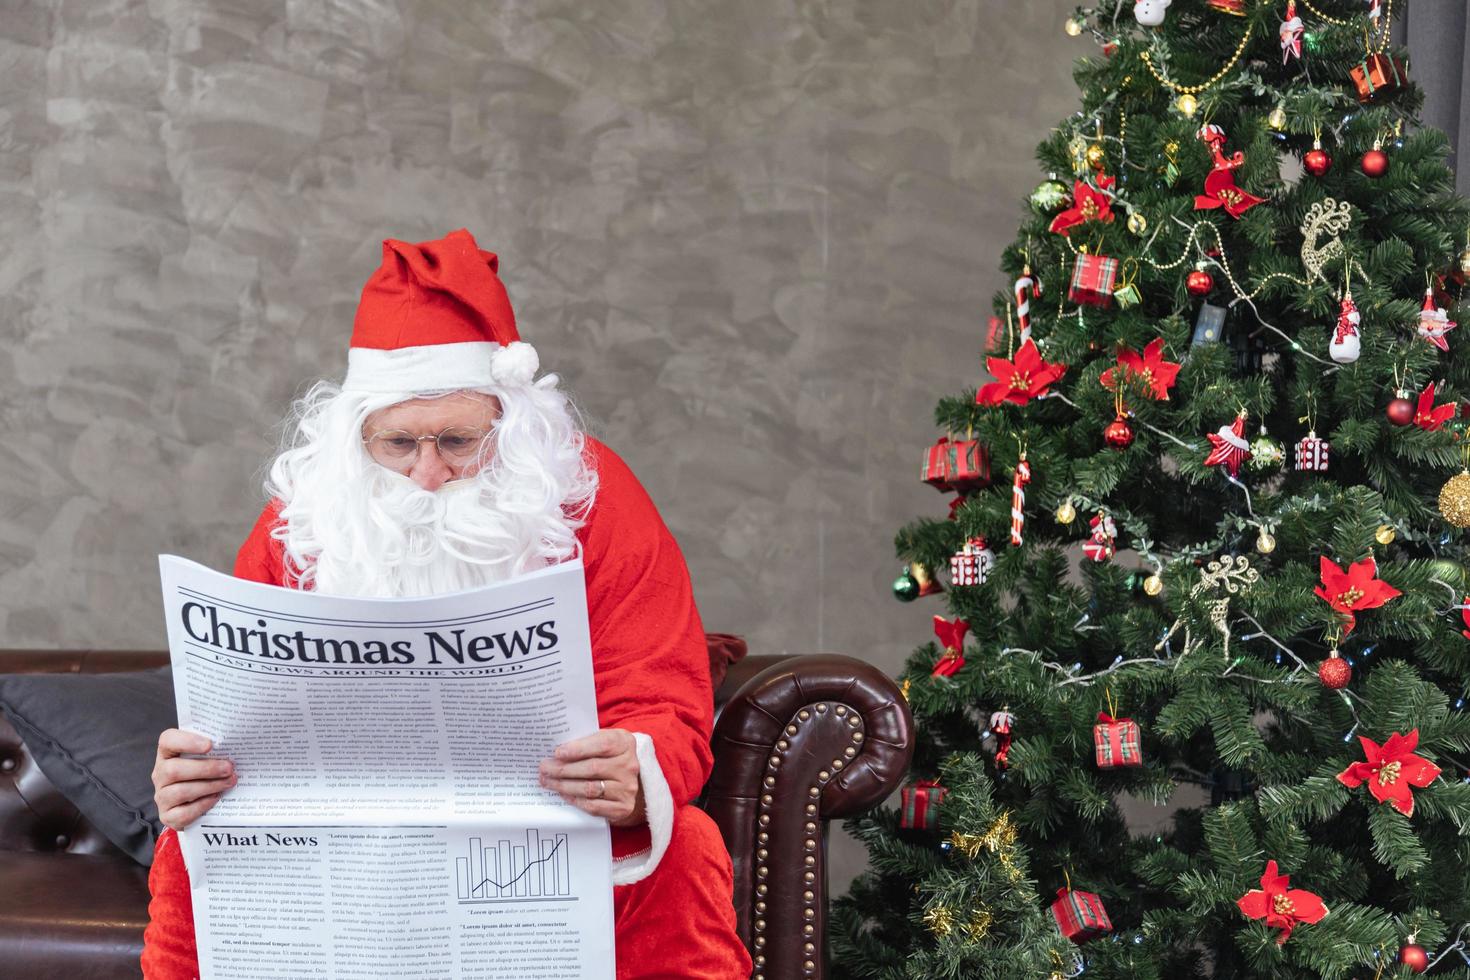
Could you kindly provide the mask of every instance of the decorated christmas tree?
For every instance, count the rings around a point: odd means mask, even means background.
[[[1470,446],[1460,401],[1470,395],[1470,336],[1454,329],[1467,316],[1470,210],[1454,193],[1444,134],[1416,126],[1422,97],[1389,28],[1408,0],[1108,0],[1069,19],[1066,32],[1098,43],[1075,69],[1083,105],[1037,148],[1044,175],[1002,266],[1015,290],[999,298],[984,343],[988,380],[938,403],[936,444],[923,452],[923,480],[954,496],[900,531],[898,597],[933,605],[936,638],[915,652],[901,678],[921,735],[905,806],[854,823],[873,860],[836,912],[832,941],[839,974],[850,977],[1351,978],[1470,975],[1470,640],[1465,526],[1470,525]]]

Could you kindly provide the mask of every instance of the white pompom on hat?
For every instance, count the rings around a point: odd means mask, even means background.
[[[354,322],[344,390],[371,393],[422,392],[530,385],[540,365],[535,349],[519,339],[513,310],[498,274],[498,256],[480,249],[467,229],[459,229],[438,240],[419,243],[384,240],[382,263],[364,286]]]

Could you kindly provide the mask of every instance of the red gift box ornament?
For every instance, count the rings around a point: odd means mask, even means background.
[[[1119,268],[1119,260],[1108,256],[1078,253],[1068,288],[1068,298],[1075,303],[1100,307],[1111,306]]]
[[[982,537],[975,537],[967,540],[962,550],[951,557],[950,564],[951,585],[956,586],[976,586],[984,584],[993,568],[996,555],[988,548],[986,540]]]
[[[1298,471],[1327,472],[1329,463],[1330,444],[1317,436],[1313,429],[1296,446],[1295,466]]]
[[[939,815],[938,811],[949,790],[934,780],[920,780],[901,789],[900,827],[907,829],[933,830],[938,828]]]
[[[952,621],[947,621],[937,614],[934,618],[934,631],[943,650],[943,654],[932,669],[931,677],[950,677],[964,666],[963,643],[970,626],[965,620],[957,618]]]
[[[1096,894],[1065,887],[1058,890],[1056,901],[1050,907],[1061,933],[1075,944],[1081,944],[1111,932],[1112,925],[1101,900]]]
[[[921,471],[921,480],[942,492],[968,492],[988,486],[991,480],[988,450],[978,441],[971,438],[956,440],[947,435],[926,449]]]
[[[1099,712],[1098,723],[1094,727],[1095,756],[1097,766],[1102,769],[1129,767],[1138,767],[1142,765],[1140,728],[1131,718],[1116,718],[1107,712]]]
[[[921,481],[943,492],[951,491],[948,475],[948,456],[950,449],[950,439],[947,434],[926,450],[921,473]]]
[[[1360,103],[1367,103],[1402,89],[1408,83],[1407,66],[1388,55],[1380,53],[1370,54],[1359,65],[1352,68],[1350,73],[1355,85]]]

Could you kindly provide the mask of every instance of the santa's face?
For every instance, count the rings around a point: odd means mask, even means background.
[[[436,398],[412,399],[372,412],[362,426],[362,438],[374,462],[411,479],[426,491],[436,491],[450,481],[474,477],[489,461],[479,450],[501,414],[499,399],[482,392],[466,391]]]
[[[431,595],[471,588],[567,560],[579,549],[574,535],[590,509],[597,479],[584,454],[585,440],[554,374],[532,385],[431,395],[359,393],[322,383],[297,405],[291,440],[272,465],[266,489],[281,505],[282,525],[274,533],[284,546],[289,584],[337,595],[394,596]]]

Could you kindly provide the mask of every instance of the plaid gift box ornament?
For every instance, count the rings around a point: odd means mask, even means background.
[[[934,830],[938,828],[940,806],[950,791],[935,780],[919,780],[903,788],[901,794],[900,827],[907,829]]]
[[[1131,718],[1116,718],[1108,712],[1099,712],[1098,723],[1094,727],[1095,756],[1097,766],[1102,769],[1125,767],[1138,767],[1142,765],[1140,728]]]
[[[985,582],[994,566],[995,556],[982,536],[968,539],[960,552],[953,555],[950,560],[951,585],[956,586],[978,586]]]
[[[1069,886],[1058,890],[1056,901],[1050,907],[1061,933],[1076,944],[1082,944],[1112,931],[1112,924],[1098,895],[1074,889]]]
[[[1363,62],[1351,69],[1350,73],[1355,85],[1360,103],[1367,103],[1404,88],[1408,81],[1406,66],[1388,55],[1377,53],[1367,54]]]
[[[921,480],[942,492],[967,492],[987,486],[990,482],[990,463],[987,448],[974,438],[956,440],[947,435],[926,450],[921,471]]]
[[[1330,444],[1317,436],[1314,430],[1310,430],[1308,434],[1297,444],[1295,452],[1295,468],[1300,471],[1326,472],[1328,469]]]
[[[1078,252],[1068,290],[1068,297],[1071,301],[1084,305],[1107,307],[1112,303],[1119,267],[1118,260],[1111,257]]]

